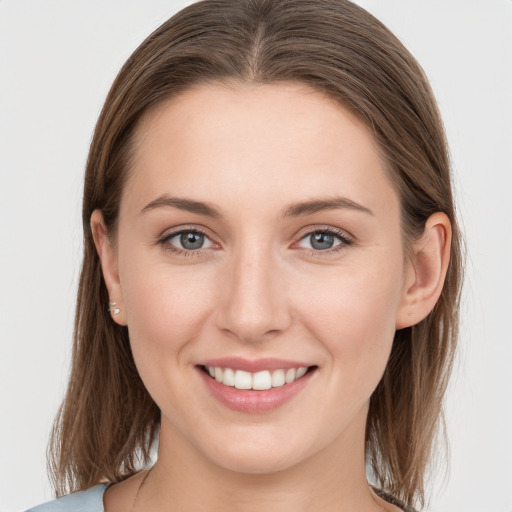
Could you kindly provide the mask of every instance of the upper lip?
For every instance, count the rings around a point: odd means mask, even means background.
[[[253,373],[266,370],[288,369],[293,368],[308,367],[313,365],[304,362],[273,358],[264,358],[252,360],[238,357],[225,357],[206,360],[199,363],[200,366],[209,366],[225,368],[229,368],[235,370],[241,370]]]

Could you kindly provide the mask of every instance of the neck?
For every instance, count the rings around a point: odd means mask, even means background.
[[[347,432],[324,450],[286,469],[264,474],[242,473],[224,468],[207,459],[182,437],[177,439],[178,435],[163,418],[158,460],[142,488],[138,499],[146,512],[161,511],[174,510],[190,510],[192,502],[194,511],[223,512],[227,509],[242,512],[254,512],[264,510],[268,512],[287,512],[291,510],[298,512],[309,512],[321,510],[326,512],[371,511],[383,510],[383,503],[374,496],[367,483],[364,460],[364,428],[353,428],[354,432]]]

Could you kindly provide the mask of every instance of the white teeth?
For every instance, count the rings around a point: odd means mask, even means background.
[[[215,379],[219,382],[223,382],[223,372],[222,368],[219,367],[215,367]]]
[[[262,371],[253,374],[252,379],[252,388],[256,390],[266,390],[272,388],[272,379],[271,375],[269,371]]]
[[[206,369],[211,377],[224,385],[243,390],[266,390],[288,384],[302,377],[307,373],[308,367],[291,368],[286,370],[280,369],[272,371],[266,370],[253,373],[241,370],[234,370],[230,368],[226,368],[207,366]]]
[[[224,371],[223,385],[231,386],[231,387],[235,386],[235,373],[232,369],[228,368],[227,367]]]
[[[305,375],[307,371],[307,367],[301,367],[297,369],[296,376],[297,379]]]
[[[287,370],[285,377],[285,382],[288,384],[294,381],[296,377],[296,371],[294,368],[290,368],[292,369]]]
[[[238,369],[235,374],[235,379],[234,386],[238,389],[243,389],[247,390],[252,388],[252,376],[250,372],[243,371]]]
[[[285,384],[285,371],[280,369],[273,372],[272,377],[272,387],[279,387]]]

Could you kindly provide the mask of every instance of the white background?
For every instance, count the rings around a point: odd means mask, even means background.
[[[174,0],[72,0],[0,0],[0,481],[0,512],[18,511],[51,498],[45,470],[45,449],[51,423],[64,390],[70,353],[75,294],[81,251],[80,203],[83,170],[93,128],[108,89],[119,68],[143,38],[186,2]],[[458,204],[467,242],[468,258],[460,354],[448,401],[448,429],[451,440],[451,469],[443,484],[443,471],[433,473],[432,512],[512,512],[512,339],[510,324],[512,309],[512,209],[510,197],[512,185],[512,0],[362,0],[358,1],[391,28],[420,61],[431,80],[444,118],[453,157]]]

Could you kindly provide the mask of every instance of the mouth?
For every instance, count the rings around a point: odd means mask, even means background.
[[[311,383],[318,372],[318,365],[305,366],[301,363],[297,363],[278,360],[262,360],[254,362],[234,358],[208,361],[196,366],[199,374],[210,393],[218,402],[232,410],[239,412],[254,414],[270,412],[290,401]],[[296,405],[303,402],[295,402]]]
[[[212,379],[225,386],[232,387],[241,390],[251,390],[262,391],[277,388],[291,384],[301,378],[317,369],[317,365],[309,366],[303,366],[288,368],[282,368],[252,372],[233,368],[209,365],[199,365],[199,368]]]

